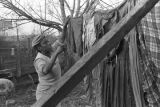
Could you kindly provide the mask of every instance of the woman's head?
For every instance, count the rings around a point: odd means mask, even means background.
[[[37,36],[33,39],[32,44],[32,48],[39,52],[46,53],[48,53],[52,51],[52,47],[51,44],[44,35],[41,35]]]

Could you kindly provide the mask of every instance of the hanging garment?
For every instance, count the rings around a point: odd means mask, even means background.
[[[160,2],[158,2],[152,10],[140,21],[140,26],[138,27],[141,27],[142,32],[141,32],[144,36],[144,38],[147,50],[150,51],[151,55],[151,60],[153,61],[157,68],[160,68]]]
[[[82,31],[83,17],[78,17],[80,18],[74,18],[70,19],[70,24],[69,22],[66,34],[66,38],[67,48],[70,48],[67,50],[73,51],[73,52],[78,54],[78,56],[82,56],[82,50],[83,52],[82,47]]]
[[[96,104],[96,106],[102,106],[100,105],[101,103],[100,94],[100,90],[98,89],[100,84],[99,75],[100,77],[100,67],[98,64],[92,71],[92,73],[85,77],[84,82],[89,81],[86,84],[88,85],[86,91],[88,93],[86,93],[89,103],[92,105]],[[96,40],[95,26],[94,21],[94,17],[92,11],[88,11],[90,12],[84,14],[83,17],[83,32],[82,36],[83,48],[83,54],[87,53],[90,48],[92,47]],[[95,101],[92,99],[96,99]]]
[[[144,84],[143,82],[143,88],[145,92],[145,96],[147,100],[149,107],[159,107],[160,105],[160,86],[159,82],[160,78],[160,56],[159,58],[160,50],[160,29],[160,2],[158,2],[152,9],[140,22],[138,26],[139,29],[138,29],[140,45],[141,61],[141,67],[144,79],[143,77]]]
[[[160,89],[159,82],[160,84],[159,71],[160,69],[157,68],[151,58],[150,52],[147,50],[144,40],[144,35],[140,35],[143,33],[139,33],[142,31],[140,29],[139,32],[138,32],[140,36],[139,40],[140,42],[139,48],[140,58],[140,66],[142,77],[143,84],[142,84],[145,96],[144,96],[147,102],[145,103],[148,103],[149,107],[159,107],[160,105]]]
[[[111,64],[104,63],[103,61],[96,66],[92,71],[92,74],[89,75],[89,79],[90,95],[91,99],[96,99],[94,100],[95,102],[97,107],[122,107],[131,107],[133,104],[134,106],[134,100],[133,95],[130,95],[131,92],[132,94],[131,86],[128,85],[130,84],[128,81],[130,77],[127,76],[129,76],[129,68],[127,68],[129,66],[124,66],[126,63],[124,65],[124,59],[120,58],[117,62],[115,61],[113,65]],[[97,41],[106,33],[119,22],[119,20],[127,14],[128,7],[127,6],[128,1],[125,1],[119,8],[111,11],[107,13],[106,17],[104,16],[102,16],[98,17],[98,15],[94,16],[94,25],[96,29],[95,31],[96,33],[95,39],[89,39],[85,36],[83,35],[82,39],[84,42],[84,53],[87,52],[93,44]],[[84,33],[85,35],[86,31],[85,27],[86,23],[84,21],[83,25]],[[114,55],[115,48],[109,54],[108,56],[110,56]],[[102,66],[103,64],[104,68],[106,65],[108,69],[104,69]],[[126,83],[125,85],[124,80],[123,76],[124,77],[125,77],[127,81],[125,81]],[[95,89],[95,84],[98,83],[97,87]],[[94,76],[94,75],[96,74],[95,78],[97,79],[95,81]],[[101,99],[97,97],[101,95]],[[124,68],[125,67],[126,67],[127,70],[125,71]],[[105,80],[102,82],[98,80]],[[99,78],[99,74],[103,76],[101,76]],[[123,84],[121,85],[119,87],[119,84]],[[126,87],[121,87],[124,85]],[[86,19],[89,19],[87,16]],[[128,71],[128,73],[126,73],[126,71]],[[95,40],[95,42],[92,41]],[[98,91],[101,90],[101,92]],[[133,99],[133,101],[130,100]],[[85,16],[84,19],[85,21]]]
[[[82,50],[83,52],[82,47],[82,23],[83,25],[82,21],[83,23],[83,19],[84,18],[81,17],[77,18],[71,19],[71,26],[73,31],[72,32],[73,34],[72,35],[74,39],[75,46],[76,50],[75,48],[75,53],[76,53],[80,56],[82,56]]]
[[[134,102],[132,89],[130,84],[131,84],[130,78],[129,67],[129,51],[128,44],[124,39],[120,44],[115,54],[111,58],[104,61],[103,64],[103,74],[101,75],[102,77],[102,107],[135,107]]]
[[[83,17],[83,32],[82,39],[84,46],[84,48],[89,49],[92,45],[93,47],[94,42],[95,44],[96,38],[95,28],[94,21],[94,15],[92,18],[92,16],[89,12],[88,14],[84,14]]]
[[[64,33],[65,33],[65,41],[66,47],[65,47],[66,49],[64,55],[65,60],[64,61],[64,72],[68,72],[67,71],[79,58],[80,57],[81,57],[83,53],[81,52],[83,52],[82,39],[82,31],[83,17],[78,17],[80,18],[73,18],[69,20],[71,21],[69,21]]]
[[[159,80],[160,82],[159,73],[160,69],[156,67],[154,62],[153,61],[151,57],[151,52],[147,49],[144,36],[141,29],[141,27],[140,25],[138,30],[139,38],[139,43],[140,41],[139,45],[140,61],[141,62],[140,65],[142,66],[140,66],[143,82],[143,88],[145,95],[144,97],[146,98],[148,105],[151,105],[148,107],[159,107],[160,105],[160,84]]]
[[[139,55],[137,45],[137,34],[135,28],[131,30],[128,35],[129,35],[129,50],[130,64],[130,68],[131,80],[133,91],[134,96],[136,104],[136,107],[143,107],[145,106],[143,93],[142,84],[142,75],[140,71],[140,66]]]

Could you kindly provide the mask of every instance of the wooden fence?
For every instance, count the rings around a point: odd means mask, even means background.
[[[31,39],[29,38],[25,38],[27,39],[20,40],[20,46],[18,51],[18,45],[15,37],[8,37],[10,36],[6,37],[5,36],[6,39],[3,37],[0,37],[1,38],[4,38],[3,39],[0,39],[0,75],[7,74],[9,74],[11,76],[15,76],[19,77],[28,73],[32,73],[35,72],[33,65],[33,56],[31,48]],[[18,63],[19,61],[19,65]],[[19,67],[19,71],[18,69]]]

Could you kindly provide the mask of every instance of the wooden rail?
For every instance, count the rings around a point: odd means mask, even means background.
[[[56,107],[57,104],[64,98],[65,98],[67,94],[69,94],[74,87],[96,66],[106,55],[106,54],[110,52],[110,50],[114,48],[124,37],[145,15],[150,11],[159,0],[141,0],[141,2],[136,5],[119,23],[99,40],[99,42],[93,46],[91,50],[87,53],[69,69],[69,71],[58,81],[56,86],[52,86],[54,87],[47,92],[50,93],[44,96],[33,105],[33,107]],[[53,91],[56,87],[56,93],[53,92]]]
[[[16,72],[16,68],[9,68],[11,69],[6,69],[0,70],[0,75],[6,74],[8,77],[12,77],[15,76]]]

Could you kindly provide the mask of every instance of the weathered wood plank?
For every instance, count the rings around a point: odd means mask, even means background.
[[[93,46],[93,48],[87,53],[72,67],[70,69],[57,83],[56,87],[57,91],[54,95],[53,89],[54,90],[55,89],[54,85],[52,89],[47,92],[50,93],[44,96],[33,105],[33,107],[55,107],[67,94],[71,92],[71,91],[84,77],[87,74],[104,58],[109,51],[117,45],[120,41],[141,19],[143,17],[147,14],[159,0],[141,0],[141,2],[136,5],[129,14],[126,15],[113,29],[103,36],[103,38]]]

